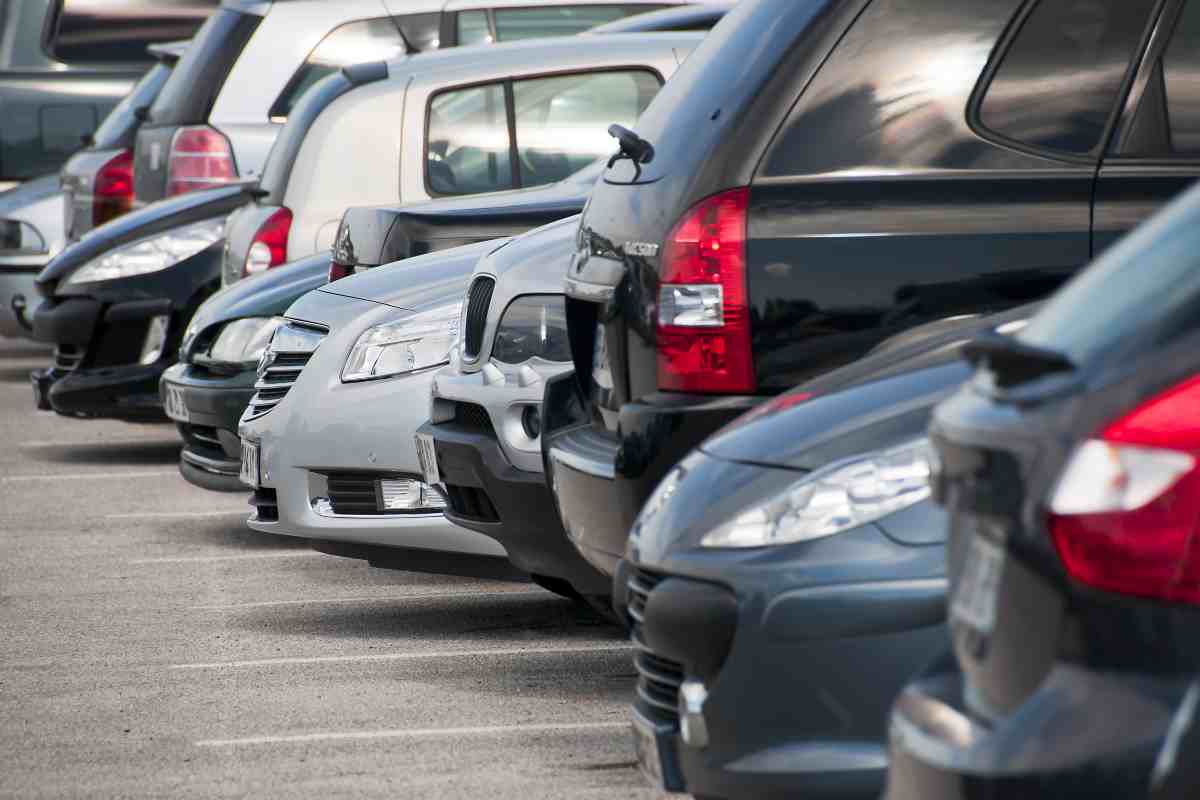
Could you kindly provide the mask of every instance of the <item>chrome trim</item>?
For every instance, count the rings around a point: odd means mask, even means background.
[[[556,462],[590,476],[610,480],[615,480],[615,456],[618,448],[615,440],[588,427],[583,427],[571,432],[575,435],[557,440],[550,446],[549,457]]]
[[[599,303],[607,303],[615,297],[616,287],[583,281],[570,277],[566,277],[564,287],[564,293],[571,298]]]
[[[415,520],[445,518],[441,510],[426,512],[422,511],[373,514],[369,515],[359,514],[338,514],[333,511],[331,503],[327,497],[316,497],[310,503],[310,508],[319,516],[329,519],[388,521],[393,521],[398,518]]]
[[[181,458],[193,466],[208,472],[225,476],[237,477],[240,472],[240,462],[231,460],[223,462],[194,454],[185,449],[181,453]],[[222,466],[228,467],[232,465],[232,470],[222,468]]]

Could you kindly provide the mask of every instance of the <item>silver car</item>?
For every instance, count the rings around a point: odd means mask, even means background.
[[[444,518],[442,495],[422,480],[413,441],[415,431],[428,417],[433,371],[444,364],[459,327],[462,300],[475,263],[504,242],[492,241],[423,256],[354,276],[305,295],[290,307],[260,363],[257,390],[240,423],[243,480],[255,489],[249,526],[255,530],[312,539],[317,549],[408,569],[514,578],[504,548],[487,536],[454,525]]]

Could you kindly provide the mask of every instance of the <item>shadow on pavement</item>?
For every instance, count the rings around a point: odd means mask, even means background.
[[[94,464],[117,465],[173,465],[178,463],[182,442],[178,440],[163,440],[163,441],[103,443],[80,445],[47,445],[28,449],[27,453],[31,460],[47,463]]]

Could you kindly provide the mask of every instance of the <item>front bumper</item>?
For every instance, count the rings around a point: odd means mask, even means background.
[[[553,424],[554,409],[573,405],[559,394],[578,392],[573,375],[548,383],[544,407],[548,409],[542,437],[546,473],[569,538],[585,559],[604,574],[612,575],[624,551],[629,529],[646,499],[669,470],[689,452],[724,425],[762,401],[760,397],[705,397],[662,393],[621,407],[617,435],[584,418],[565,419]],[[575,407],[585,411],[586,405],[576,402]]]
[[[163,360],[151,365],[134,365],[89,369],[80,369],[64,372],[53,367],[34,372],[31,377],[39,393],[54,411],[65,416],[81,418],[110,418],[133,422],[167,422],[158,396],[158,383],[168,363]]]
[[[0,336],[32,338],[32,312],[40,302],[40,297],[36,290],[35,279],[41,267],[29,269],[9,269],[0,262]]]
[[[949,657],[903,689],[893,708],[890,724],[890,762],[885,800],[967,800],[981,796],[998,800],[1089,800],[1093,798],[1148,798],[1151,773],[1187,685],[1186,680],[1158,678],[1136,673],[1101,673],[1065,663],[1054,668],[1039,689],[1016,712],[992,724],[982,724],[965,709],[963,676]],[[1180,759],[1192,760],[1195,752],[1180,752]]]
[[[181,392],[188,411],[188,421],[175,420],[185,444],[181,453],[180,472],[186,480],[203,488],[220,491],[248,491],[247,487],[239,481],[240,459],[240,442],[237,432],[239,420],[254,393],[255,371],[248,370],[232,375],[219,375],[193,364],[177,364],[165,370],[160,387],[163,404],[169,386]]]
[[[427,424],[420,431],[433,435],[439,469],[448,493],[446,516],[450,521],[490,537],[502,545],[513,564],[528,573],[566,580],[580,595],[607,596],[610,590],[610,581],[586,563],[568,542],[543,473],[519,470],[508,461],[493,432],[472,429],[457,423]]]

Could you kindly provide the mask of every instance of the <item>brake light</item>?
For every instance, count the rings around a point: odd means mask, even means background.
[[[167,195],[172,196],[231,182],[238,177],[230,144],[227,138],[217,130],[207,126],[191,126],[178,129],[172,140],[167,168]]]
[[[126,149],[116,155],[99,168],[94,178],[92,196],[92,226],[97,227],[122,215],[132,209],[134,195],[133,156],[132,150]]]
[[[332,283],[343,278],[355,273],[355,268],[351,266],[339,263],[335,260],[331,260],[328,277],[328,282]]]
[[[746,233],[749,189],[737,188],[706,198],[688,211],[669,233],[663,249],[657,311],[657,368],[659,389],[707,393],[753,393],[756,386],[750,343],[749,315],[746,288]]]
[[[256,233],[248,250],[243,267],[243,275],[247,276],[261,272],[287,262],[287,244],[293,217],[292,211],[284,206],[274,212],[265,220]]]
[[[1174,602],[1200,603],[1200,540],[1196,539],[1200,522],[1200,376],[1162,393],[1107,426],[1098,436],[1077,447],[1055,488],[1049,504],[1049,528],[1062,561],[1072,577],[1088,585],[1112,592]]]

